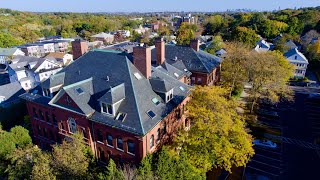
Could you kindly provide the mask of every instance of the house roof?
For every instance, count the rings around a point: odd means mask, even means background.
[[[17,71],[27,69],[36,70],[43,62],[47,60],[55,64],[60,65],[60,64],[57,60],[53,58],[49,58],[45,59],[46,58],[41,58],[26,56],[17,56],[12,60],[12,64],[10,64],[10,66],[13,70]],[[33,67],[32,68],[28,67],[29,65]]]
[[[100,33],[92,36],[90,37],[99,38],[108,38],[113,37],[115,36],[109,33],[106,33],[102,32]]]
[[[191,48],[192,47],[184,46],[166,45],[165,48],[165,56],[166,62],[179,69],[183,71],[186,69],[192,72],[196,72],[211,73],[213,69],[215,69],[221,62],[221,58],[218,57],[200,50],[198,52]],[[152,61],[156,62],[156,48],[155,48],[153,49],[152,50]]]
[[[16,97],[21,94],[24,92],[24,91],[21,86],[19,82],[17,81],[12,83],[11,83],[0,86],[0,96],[2,96],[6,98],[6,100],[8,100],[14,96],[16,96]],[[20,93],[20,94],[16,94],[19,93]]]
[[[47,88],[58,84],[63,83],[63,86],[50,102],[50,105],[69,110],[87,116],[90,120],[126,131],[138,135],[144,135],[148,132],[162,120],[169,113],[178,105],[176,103],[181,101],[188,96],[190,87],[173,78],[169,75],[162,73],[160,78],[172,84],[177,92],[180,86],[184,87],[185,91],[178,94],[174,94],[174,98],[168,103],[164,103],[160,96],[153,91],[150,83],[123,53],[100,50],[94,50],[87,53],[76,61],[65,68],[44,82],[43,85]],[[101,112],[100,102],[112,103],[119,101],[116,114],[120,112],[126,114],[126,118],[122,121],[117,120],[111,116]],[[73,108],[59,103],[59,99],[63,97],[66,93],[76,104],[79,108]],[[39,96],[32,96],[27,94],[20,97],[28,100],[47,103]],[[153,119],[146,113],[151,110],[156,115]],[[160,103],[156,104],[152,101],[155,97]],[[136,73],[140,74],[141,78],[137,78]],[[151,74],[159,73],[157,69]]]
[[[287,46],[291,49],[293,49],[298,48],[296,44],[291,40],[287,40],[286,42],[286,46]]]
[[[293,48],[295,49],[291,49],[284,54],[285,57],[288,58],[292,57],[293,55],[297,55],[301,57],[304,61],[308,62],[307,58],[300,52],[299,52],[297,48]]]
[[[63,59],[66,54],[64,53],[54,52],[53,52],[49,53],[49,54],[45,56],[45,58],[50,57],[52,57],[58,59]]]
[[[0,48],[0,56],[12,56],[18,49],[19,48]]]

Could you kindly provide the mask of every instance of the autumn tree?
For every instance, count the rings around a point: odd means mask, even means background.
[[[216,51],[220,50],[220,49],[225,47],[225,45],[221,36],[219,35],[217,35],[213,37],[211,43],[206,49],[207,52],[211,54],[214,54],[215,56]]]
[[[249,28],[239,26],[234,30],[232,34],[232,38],[234,41],[238,41],[249,45],[253,47],[259,39],[258,34],[253,30]]]
[[[246,72],[244,66],[246,61],[248,61],[250,50],[245,44],[237,42],[231,42],[226,45],[226,49],[228,53],[227,53],[225,58],[222,63],[222,68],[221,75],[223,80],[223,84],[227,87],[229,87],[229,97],[231,97],[232,93],[235,89],[236,85],[241,84],[243,84],[247,79]]]
[[[216,15],[212,16],[208,17],[210,18],[205,19],[204,23],[203,23],[205,31],[204,30],[204,34],[207,34],[214,35],[218,32],[225,26],[225,22],[224,18],[220,15]]]
[[[278,102],[281,96],[286,96],[290,91],[287,85],[288,80],[293,76],[293,67],[285,58],[281,53],[272,51],[274,52],[259,53],[255,52],[251,52],[250,57],[245,64],[245,69],[248,76],[248,83],[252,86],[249,91],[250,96],[252,100],[251,103],[251,112],[253,112],[255,104],[259,98],[266,98],[274,102]]]
[[[245,166],[254,153],[252,142],[252,137],[247,132],[243,118],[235,111],[238,104],[234,101],[227,98],[228,94],[227,90],[221,87],[196,87],[191,96],[191,100],[187,106],[189,112],[187,117],[191,119],[192,127],[189,131],[182,131],[177,138],[178,149],[183,149],[186,153],[186,157],[192,166],[203,173],[204,173],[214,167],[218,167],[230,171],[232,166]]]
[[[261,32],[263,36],[269,39],[273,38],[281,33],[286,32],[289,25],[284,22],[273,20],[269,20],[269,19],[265,21]]]
[[[197,31],[197,27],[193,25],[191,25],[188,23],[182,23],[179,28],[177,34],[177,44],[182,45],[188,45],[190,44],[190,40],[194,39],[195,37],[195,32]]]

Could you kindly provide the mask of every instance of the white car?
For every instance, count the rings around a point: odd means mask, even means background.
[[[277,144],[269,140],[254,140],[253,143],[254,145],[263,147],[267,148],[271,148],[273,149],[277,148]]]

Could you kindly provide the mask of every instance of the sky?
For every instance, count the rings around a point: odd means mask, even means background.
[[[262,10],[275,10],[289,8],[311,7],[320,6],[320,0],[0,0],[0,8],[7,8],[15,10],[38,12],[143,12],[176,11],[199,11],[203,12],[222,11],[229,9],[249,9],[261,11]]]

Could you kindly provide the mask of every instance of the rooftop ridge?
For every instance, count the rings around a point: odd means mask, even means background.
[[[64,90],[69,89],[75,86],[88,82],[93,80],[93,77],[86,79],[78,82],[76,83],[71,84],[63,87]]]

